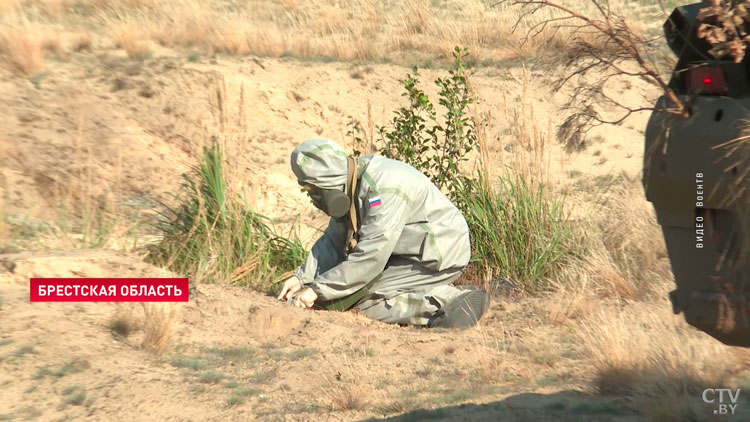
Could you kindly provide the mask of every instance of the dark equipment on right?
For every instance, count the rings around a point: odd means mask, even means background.
[[[669,85],[687,106],[690,116],[686,118],[657,111],[652,114],[646,129],[643,180],[647,200],[652,202],[662,229],[677,288],[669,294],[675,313],[683,312],[688,323],[728,345],[750,347],[750,165],[750,139],[740,139],[750,136],[750,65],[747,58],[738,64],[729,58],[717,59],[708,53],[711,46],[697,35],[697,13],[705,4],[697,3],[676,8],[664,25],[664,32],[669,46],[679,59]],[[665,95],[658,99],[655,109],[672,107]]]

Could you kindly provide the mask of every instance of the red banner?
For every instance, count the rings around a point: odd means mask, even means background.
[[[188,278],[30,278],[30,302],[188,302],[189,283]]]

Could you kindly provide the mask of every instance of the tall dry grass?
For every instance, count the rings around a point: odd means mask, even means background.
[[[664,293],[664,286],[671,283],[672,277],[661,230],[657,222],[651,205],[647,201],[640,181],[624,178],[601,191],[598,204],[581,204],[592,199],[571,198],[578,207],[587,208],[576,218],[577,236],[580,247],[580,256],[559,274],[557,283],[578,286],[586,286],[587,291],[601,298],[610,297],[627,300],[647,300]]]
[[[45,38],[40,25],[34,24],[27,22],[21,24],[4,26],[0,26],[0,52],[5,60],[13,70],[25,75],[31,75],[37,73],[42,70],[46,53],[45,42]]]
[[[152,53],[151,43],[149,35],[141,28],[131,23],[124,23],[119,25],[115,25],[111,30],[111,37],[116,47],[125,51],[129,58],[141,59],[148,58]]]
[[[84,148],[84,139],[87,135],[85,129],[85,116],[80,115],[77,134],[74,140],[74,160],[69,172],[69,184],[58,187],[61,209],[65,210],[56,231],[59,241],[68,241],[71,248],[109,248],[124,251],[132,251],[138,248],[137,242],[140,214],[133,215],[125,210],[121,203],[121,198],[118,194],[122,185],[122,163],[123,151],[118,151],[117,164],[114,177],[116,189],[111,192],[104,192],[97,185],[94,169],[95,154],[90,147]]]
[[[151,0],[32,0],[6,1],[0,3],[0,25],[7,28],[25,20],[53,32],[55,38],[80,31],[82,25],[93,28],[97,38],[110,41],[130,55],[141,56],[149,41],[171,48],[199,50],[205,54],[221,53],[233,55],[294,56],[307,59],[355,60],[359,59],[392,60],[403,63],[426,62],[450,62],[453,46],[460,45],[467,47],[473,60],[498,63],[504,60],[538,56],[558,52],[571,42],[569,29],[545,29],[537,37],[526,40],[526,32],[531,25],[555,17],[548,11],[541,12],[511,32],[521,10],[508,4],[485,0],[434,2],[427,0],[394,3],[381,0],[356,0],[345,2],[334,0],[261,0],[233,1],[167,0],[158,2]],[[42,59],[33,37],[39,32],[27,26],[21,29],[21,35],[14,35],[14,47],[34,54],[13,53],[14,60],[32,67]],[[616,10],[627,10],[635,28],[640,27],[644,12],[633,13],[642,6],[623,0],[613,5]],[[585,13],[595,14],[594,6],[589,2],[577,1],[575,7]]]
[[[154,354],[160,354],[165,351],[174,335],[180,319],[181,313],[180,304],[176,303],[144,302],[146,303],[119,303],[111,315],[107,324],[112,334],[124,340],[137,332],[141,334],[132,344],[136,347]]]
[[[0,250],[6,249],[10,242],[10,234],[7,222],[6,221],[6,205],[5,200],[7,189],[8,189],[7,182],[4,175],[0,172]],[[0,135],[0,155],[5,156],[6,152],[5,138]]]
[[[178,305],[170,303],[142,303],[144,313],[143,324],[144,336],[141,344],[141,348],[155,354],[161,354],[166,348],[175,331],[178,320],[180,315]]]
[[[711,416],[711,409],[700,401],[700,395],[704,388],[736,388],[740,386],[738,376],[747,376],[747,366],[743,364],[747,353],[741,353],[688,326],[681,317],[673,315],[665,299],[657,303],[626,307],[620,310],[601,312],[583,322],[579,331],[581,351],[587,356],[593,369],[592,385],[599,394],[630,396],[646,421],[663,421],[704,420]]]
[[[4,201],[0,198],[0,251],[4,250],[8,246],[10,242],[10,236],[8,226],[6,220],[6,214]]]
[[[570,197],[570,207],[585,208],[574,219],[574,240],[577,245],[577,255],[568,260],[550,281],[554,291],[549,297],[545,310],[547,322],[563,325],[587,318],[607,304],[632,302],[647,303],[659,302],[665,299],[673,284],[671,271],[662,234],[650,204],[646,201],[642,186],[636,180],[622,179],[614,186],[607,189],[606,198],[597,204],[583,204],[580,197]]]
[[[112,333],[121,337],[126,338],[133,333],[143,328],[143,320],[137,316],[131,303],[120,303],[111,316],[108,325]]]
[[[514,172],[545,181],[550,185],[550,195],[564,195],[574,229],[575,253],[548,278],[553,288],[532,305],[539,313],[530,314],[530,332],[543,332],[547,323],[558,332],[574,334],[581,359],[574,364],[578,373],[587,374],[592,389],[599,393],[626,396],[646,421],[708,420],[713,416],[699,398],[703,388],[737,387],[748,374],[748,354],[726,346],[685,323],[682,315],[673,315],[666,293],[674,286],[661,230],[652,207],[645,199],[643,188],[637,176],[585,177],[586,185],[573,190],[553,174],[560,170],[549,155],[560,146],[549,142],[551,129],[526,99],[525,76],[518,81],[522,89],[521,101],[506,106],[505,114],[512,125],[508,133],[513,140],[512,154],[492,153],[487,147],[483,150],[486,173],[497,173],[497,168],[511,168]],[[494,343],[484,340],[486,347],[479,356],[477,380],[488,384],[512,373],[500,369],[503,356],[514,348],[504,332],[489,334]],[[544,348],[546,337],[530,335],[521,340],[536,354]],[[486,137],[493,138],[499,134],[489,133]],[[514,365],[517,370],[525,365]]]
[[[6,221],[6,216],[5,193],[7,188],[4,176],[0,173],[0,251],[5,249],[9,245],[10,241],[10,234],[7,222]],[[0,153],[2,153],[2,146],[0,143]]]

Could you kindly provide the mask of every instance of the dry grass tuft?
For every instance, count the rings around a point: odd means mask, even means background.
[[[156,240],[154,236],[146,234],[141,230],[145,225],[141,213],[133,212],[121,204],[119,195],[122,179],[122,151],[117,152],[117,166],[114,173],[115,189],[109,192],[105,191],[97,181],[95,158],[92,150],[85,141],[86,118],[80,113],[78,120],[78,133],[72,139],[73,160],[65,169],[65,175],[55,180],[39,174],[39,183],[49,201],[58,204],[55,220],[41,224],[22,223],[12,228],[11,246],[21,246],[25,249],[47,250],[64,249],[112,249],[125,252],[134,252],[146,243]],[[30,234],[22,237],[17,234],[26,231]]]
[[[623,179],[595,195],[599,204],[576,216],[582,255],[559,273],[554,283],[560,288],[564,287],[576,292],[588,294],[594,292],[599,298],[608,297],[630,300],[646,300],[661,296],[672,277],[662,233],[650,204],[646,201],[641,184],[634,180]],[[587,204],[589,199],[582,199]]]
[[[321,385],[321,389],[330,403],[331,411],[361,410],[365,408],[372,400],[374,393],[366,387],[368,385],[361,383],[364,378],[363,373],[366,369],[362,367],[355,367],[344,355],[341,360],[336,366],[336,375],[335,380],[331,380],[327,375],[321,375],[326,381],[327,387]]]
[[[587,320],[579,331],[582,350],[589,358],[594,370],[592,385],[600,394],[614,394],[636,397],[647,402],[651,400],[661,401],[663,397],[697,397],[706,386],[729,386],[742,369],[731,350],[703,333],[690,329],[681,317],[672,314],[665,300],[658,304],[641,304],[628,306],[617,312],[603,312]]]
[[[300,6],[300,1],[298,0],[279,0],[279,2],[287,12],[293,12],[297,10]]]
[[[179,312],[177,306],[170,303],[143,303],[144,319],[143,326],[144,332],[144,336],[141,347],[150,352],[156,354],[163,352],[172,336],[178,320]]]
[[[323,389],[331,404],[331,411],[362,410],[368,403],[368,390],[359,385],[340,385],[342,384]]]
[[[10,244],[10,231],[6,219],[6,212],[5,193],[8,189],[6,180],[4,175],[0,172],[0,250],[2,250]],[[0,136],[0,155],[5,155],[5,139]]]
[[[471,353],[471,360],[475,363],[470,368],[470,378],[472,385],[472,389],[480,389],[488,385],[498,385],[510,383],[518,383],[522,384],[531,382],[535,375],[535,368],[526,361],[521,364],[513,355],[519,352],[519,348],[526,347],[519,343],[517,338],[509,338],[504,331],[479,325],[472,332],[478,337]]]
[[[221,28],[217,28],[211,38],[211,42],[214,49],[218,52],[238,56],[245,55],[250,51],[248,39],[250,35],[240,23],[232,22],[226,22]]]
[[[411,410],[416,406],[416,402],[412,402],[407,398],[402,398],[400,399],[392,400],[385,404],[377,407],[378,411],[385,415],[403,414]]]
[[[614,189],[610,198],[605,205],[605,218],[599,221],[602,241],[611,258],[624,277],[639,284],[636,288],[643,292],[645,282],[655,279],[670,279],[670,269],[665,259],[667,255],[662,233],[655,216],[651,204],[646,201],[642,186],[639,181],[631,180]]]
[[[148,52],[148,42],[155,42],[167,47],[238,55],[253,54],[275,56],[291,55],[302,58],[328,58],[340,60],[387,58],[406,65],[435,60],[449,64],[453,47],[458,44],[467,47],[474,61],[486,60],[497,62],[507,58],[530,57],[553,54],[572,46],[569,28],[544,29],[539,37],[523,43],[527,26],[552,17],[548,11],[523,24],[514,34],[511,30],[521,9],[479,0],[446,3],[424,0],[396,3],[379,0],[354,0],[347,2],[332,0],[252,0],[228,3],[215,0],[204,1],[194,0],[47,0],[19,1],[5,0],[0,3],[0,11],[7,11],[0,19],[0,25],[6,26],[21,18],[43,26],[57,34],[79,31],[82,18],[87,27],[104,28],[94,36],[110,37],[132,57],[141,57]],[[122,34],[108,34],[111,28],[120,26],[138,28],[137,36]],[[594,10],[590,4],[583,2],[576,7],[591,14]],[[636,24],[640,17],[638,13],[631,13]]]
[[[75,51],[88,51],[92,49],[94,43],[94,39],[92,33],[87,31],[83,31],[76,34],[72,39],[72,49]]]
[[[497,353],[490,351],[484,351],[479,355],[478,364],[475,371],[476,379],[481,385],[490,385],[500,383],[508,379],[508,365],[503,363],[507,361],[507,360]]]
[[[124,24],[113,28],[111,36],[116,47],[124,50],[129,57],[137,59],[143,59],[147,58],[152,54],[150,41],[142,29],[134,25],[128,24]]]
[[[246,40],[247,52],[251,52],[263,56],[280,56],[288,49],[287,42],[283,34],[270,30],[270,28],[266,26],[259,26],[254,28],[253,28],[246,33]]]
[[[416,0],[407,3],[404,10],[404,22],[405,32],[408,34],[421,34],[426,31],[431,20],[430,0]]]
[[[128,304],[123,304],[116,309],[116,310],[109,322],[109,327],[112,332],[126,339],[132,333],[142,329],[144,323],[139,318],[135,316],[132,306],[128,306]]]
[[[543,310],[546,318],[546,322],[555,325],[563,325],[573,320],[580,320],[589,317],[601,308],[601,302],[598,298],[591,294],[591,283],[589,275],[575,265],[571,265],[562,271],[569,272],[568,279],[576,279],[577,282],[554,284],[554,291],[545,302],[545,306]]]
[[[323,5],[315,18],[315,29],[321,36],[332,35],[338,33],[345,29],[348,22],[347,12],[338,5]]]
[[[24,3],[28,6],[36,6],[40,12],[41,12],[49,18],[58,19],[62,18],[68,12],[75,2],[74,0],[33,0],[20,3]]]
[[[157,4],[157,0],[120,0],[126,7],[135,8],[141,8],[145,7],[149,8],[153,7]]]
[[[10,241],[10,235],[7,223],[6,222],[6,215],[5,206],[3,201],[0,196],[0,251],[4,249],[9,245]]]
[[[26,23],[27,24],[0,28],[0,51],[6,55],[6,59],[10,64],[13,69],[25,75],[32,75],[37,73],[43,69],[44,60],[46,52],[45,47],[45,38],[42,34],[38,26]]]

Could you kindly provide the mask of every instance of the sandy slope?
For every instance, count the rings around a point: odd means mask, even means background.
[[[116,202],[131,210],[147,209],[157,199],[169,199],[168,193],[176,192],[180,174],[187,170],[214,134],[232,140],[227,154],[235,159],[237,174],[233,180],[258,211],[283,219],[302,213],[303,223],[317,225],[312,207],[299,191],[288,166],[288,155],[296,144],[310,137],[323,136],[347,143],[350,117],[360,120],[365,128],[387,123],[393,110],[404,104],[398,81],[409,69],[390,65],[357,65],[345,63],[310,63],[251,58],[195,63],[165,54],[141,63],[112,53],[72,55],[69,61],[50,64],[47,71],[33,82],[4,73],[0,87],[0,107],[11,112],[0,114],[0,125],[6,129],[0,139],[6,158],[0,161],[0,184],[5,190],[6,213],[17,220],[23,217],[54,219],[61,199],[71,191],[88,193],[102,204]],[[492,115],[487,135],[494,163],[517,163],[520,149],[525,147],[517,135],[523,126],[529,134],[536,128],[545,140],[546,159],[559,180],[582,175],[605,175],[624,171],[633,176],[640,170],[642,151],[641,135],[647,116],[644,112],[621,127],[610,127],[592,132],[593,145],[581,154],[563,155],[549,135],[561,118],[556,108],[566,97],[548,90],[540,71],[527,71],[528,83],[524,83],[524,69],[478,68],[472,82],[481,101],[478,110]],[[434,78],[446,75],[440,70],[422,70],[423,88],[435,98]],[[655,91],[641,84],[622,91],[636,102],[642,93],[653,97]]]

